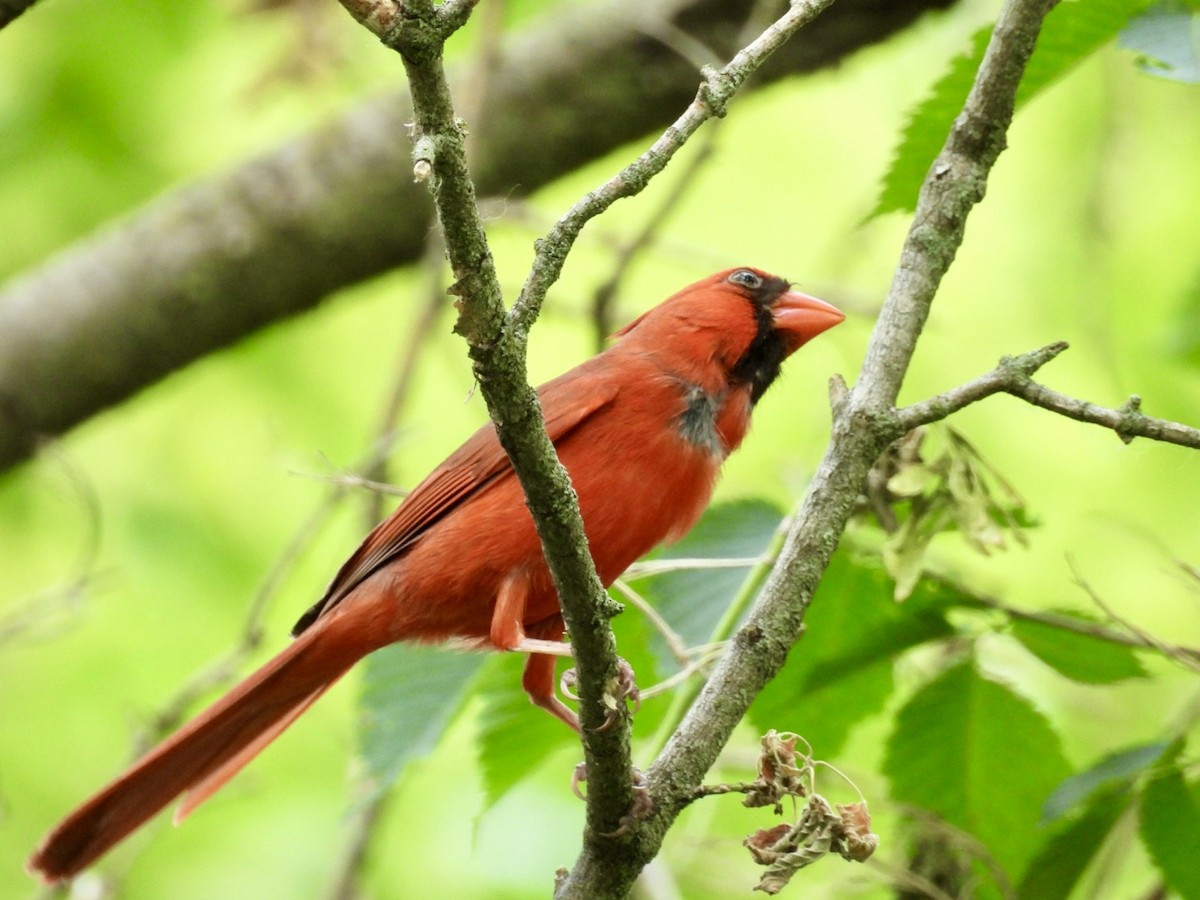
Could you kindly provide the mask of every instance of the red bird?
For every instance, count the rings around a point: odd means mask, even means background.
[[[523,684],[532,701],[576,728],[578,719],[553,693],[554,656],[569,655],[559,604],[522,491],[491,424],[487,424],[420,483],[392,515],[375,528],[341,568],[323,597],[302,616],[293,630],[294,642],[68,816],[43,840],[27,867],[50,884],[72,877],[181,794],[186,795],[174,819],[178,822],[246,765],[359,660],[394,641],[464,639],[500,650],[529,652]],[[681,537],[698,519],[710,498],[721,464],[746,435],[753,406],[779,374],[782,361],[804,343],[844,320],[837,308],[792,290],[788,282],[758,270],[742,267],[713,275],[677,293],[621,330],[607,350],[539,388],[547,430],[574,485],[597,571],[606,586],[655,545]]]

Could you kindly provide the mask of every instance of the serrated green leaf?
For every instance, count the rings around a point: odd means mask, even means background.
[[[1012,622],[1012,635],[1032,654],[1067,678],[1087,684],[1109,684],[1132,678],[1146,677],[1147,673],[1133,648],[1044,623],[1019,619]]]
[[[484,811],[492,806],[521,780],[539,769],[546,758],[559,749],[579,742],[577,735],[551,716],[533,706],[520,686],[526,655],[509,653],[492,655],[471,686],[471,693],[483,700],[484,706],[479,718],[479,756],[485,791]]]
[[[893,665],[896,656],[908,648],[954,633],[943,613],[953,602],[950,594],[922,582],[906,604],[897,604],[891,599],[892,589],[888,576],[877,563],[857,558],[844,551],[835,554],[806,615],[806,630],[781,674],[764,689],[750,709],[749,719],[761,733],[771,728],[801,733],[822,757],[838,754],[853,726],[883,708],[893,690]]]
[[[485,660],[484,654],[469,654],[410,644],[394,644],[371,654],[364,665],[364,676],[358,702],[359,723],[358,730],[359,754],[364,764],[369,786],[368,799],[394,782],[408,762],[431,752],[462,705],[466,687]]]
[[[747,575],[749,567],[698,569],[668,573],[637,581],[635,586],[690,647],[705,644]],[[708,510],[693,530],[679,542],[666,548],[655,558],[664,559],[754,557],[762,553],[768,545],[783,515],[777,506],[762,500],[750,499],[715,505]],[[674,670],[674,660],[663,643],[657,640],[653,645],[664,669]]]
[[[969,661],[955,665],[917,692],[897,715],[895,730],[888,742],[884,768],[892,783],[893,799],[932,811],[951,824],[977,837],[1010,879],[1022,870],[1038,846],[1036,828],[1044,798],[1069,772],[1057,735],[1046,720],[1030,703],[1007,686],[981,675]]]
[[[1141,796],[1139,811],[1141,840],[1169,886],[1185,900],[1200,900],[1200,866],[1196,863],[1200,845],[1200,803],[1197,785],[1187,783],[1177,763],[1164,769],[1162,773],[1148,781]]]
[[[972,35],[968,49],[952,60],[945,74],[935,83],[930,96],[912,111],[889,169],[882,182],[879,200],[870,217],[897,210],[914,211],[919,189],[931,164],[943,146],[951,124],[962,108],[983,57],[992,28],[988,26]],[[1074,66],[1117,35],[1130,19],[1148,7],[1150,0],[1088,0],[1084,2],[1061,2],[1047,17],[1016,96],[1017,109]]]
[[[1051,794],[1043,807],[1041,820],[1043,824],[1051,823],[1065,816],[1080,805],[1091,802],[1091,798],[1098,792],[1129,788],[1135,779],[1147,769],[1159,762],[1170,745],[1165,742],[1152,742],[1109,754],[1094,765],[1064,780]]]
[[[1067,900],[1120,818],[1132,805],[1133,795],[1127,784],[1116,788],[1111,786],[1090,796],[1090,800],[1079,816],[1062,822],[1047,838],[1026,869],[1017,890],[1017,897],[1041,900]]]

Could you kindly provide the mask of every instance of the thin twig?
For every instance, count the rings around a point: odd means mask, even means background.
[[[1057,342],[1016,357],[1003,357],[993,370],[966,383],[934,397],[897,410],[895,425],[899,433],[906,433],[917,427],[941,420],[969,405],[996,394],[1011,391],[1028,380],[1033,374],[1068,348],[1067,342]]]
[[[359,488],[383,496],[401,498],[405,497],[409,493],[408,489],[402,488],[392,484],[373,480],[353,472],[322,473],[300,472],[296,471],[292,474],[315,481],[350,488]]]
[[[1115,622],[1121,625],[1122,629],[1115,629],[1105,624],[1051,611],[1028,610],[1012,606],[997,598],[970,590],[952,578],[932,573],[929,578],[944,585],[964,599],[963,608],[981,607],[997,611],[1009,618],[1042,624],[1080,635],[1123,646],[1156,651],[1200,672],[1200,648],[1167,643],[1157,639],[1149,640],[1147,634],[1115,616],[1105,605],[1097,604]],[[1094,592],[1076,576],[1077,582],[1094,599]]]
[[[752,557],[677,558],[645,560],[632,564],[621,577],[627,582],[675,572],[708,569],[750,568],[771,561],[764,555]]]
[[[716,129],[712,128],[705,133],[703,140],[688,160],[667,194],[634,236],[619,246],[610,266],[610,276],[593,292],[592,315],[594,339],[597,350],[602,349],[609,337],[615,330],[614,311],[615,299],[626,276],[641,253],[654,245],[658,233],[695,183],[696,176],[714,154]]]
[[[797,31],[818,16],[834,0],[800,0],[790,6],[788,11],[739,52],[720,70],[702,69],[703,79],[695,99],[688,108],[641,156],[599,187],[590,192],[561,217],[545,238],[537,242],[537,254],[533,267],[509,316],[515,331],[523,334],[536,319],[547,291],[559,277],[568,253],[585,225],[617,201],[640,193],[653,177],[660,173],[689,138],[709,119],[725,115],[727,105],[746,80],[781,46]]]
[[[683,639],[653,607],[649,602],[636,591],[623,578],[618,578],[612,585],[626,600],[646,617],[663,638],[680,666],[685,668],[690,662],[689,651]]]
[[[1095,424],[1112,429],[1126,444],[1138,436],[1200,450],[1200,430],[1180,423],[1148,416],[1141,412],[1141,397],[1133,395],[1119,409],[1109,409],[1056,392],[1032,381],[1027,381],[1008,388],[1008,392],[1032,404],[1082,422]]]
[[[1031,375],[1068,348],[1067,342],[1057,342],[1017,357],[1004,357],[992,371],[942,394],[896,411],[895,426],[902,432],[943,419],[969,405],[999,393],[1007,393],[1040,407],[1078,421],[1100,425],[1114,430],[1126,444],[1138,436],[1200,450],[1200,430],[1180,423],[1148,416],[1141,412],[1141,398],[1134,394],[1120,409],[1109,409],[1056,392],[1032,380]]]
[[[697,175],[714,155],[720,123],[719,119],[705,131],[699,143],[693,143],[693,151],[665,197],[634,236],[618,246],[609,277],[594,293],[592,307],[594,338],[597,349],[603,349],[606,341],[615,329],[614,310],[615,300],[624,279],[639,255],[656,244],[660,230],[696,182]],[[674,47],[679,52],[695,62],[700,70],[720,64],[720,59],[710,50],[697,41],[673,23],[653,20],[664,27],[654,31],[655,36]],[[777,4],[774,0],[758,0],[751,9],[737,37],[736,43],[739,47],[748,44],[769,24]]]
[[[703,645],[700,647],[690,648],[690,652],[696,657],[686,662],[680,670],[673,675],[647,688],[639,689],[639,696],[642,701],[672,690],[677,686],[685,682],[694,675],[705,672],[724,653],[728,645],[726,641],[718,644]]]
[[[1068,557],[1068,562],[1076,583],[1089,597],[1096,606],[1110,619],[1135,638],[1142,646],[1154,649],[1163,655],[1176,661],[1195,672],[1200,672],[1200,661],[1193,650],[1186,648],[1178,648],[1163,641],[1121,616],[1107,603],[1100,596],[1083,577],[1073,557]]]

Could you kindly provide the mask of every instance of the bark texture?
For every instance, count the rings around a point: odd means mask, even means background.
[[[425,186],[413,183],[407,122],[412,120],[412,106],[398,94],[366,102],[325,126],[231,172],[170,192],[0,288],[0,472],[30,456],[38,445],[180,368],[273,322],[309,309],[335,291],[419,258],[434,216]],[[696,64],[663,41],[682,30],[717,58],[730,55],[752,0],[659,0],[650,4],[603,0],[570,7],[505,40],[478,122],[469,123],[476,150],[475,180],[481,194],[522,195],[621,145],[667,125],[690,102],[701,79]],[[887,37],[929,9],[948,7],[954,0],[843,0],[772,59],[757,76],[762,83],[836,63],[854,50]]]

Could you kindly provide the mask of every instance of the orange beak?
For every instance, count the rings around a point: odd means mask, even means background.
[[[842,322],[846,317],[839,309],[821,300],[796,291],[788,291],[779,297],[772,307],[776,331],[785,337],[789,354],[813,338]]]

